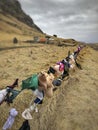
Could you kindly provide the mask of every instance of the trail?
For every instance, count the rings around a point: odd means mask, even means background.
[[[17,47],[17,43],[15,46],[11,47],[0,47],[0,51],[13,50],[13,49],[26,48],[32,48],[33,47],[44,46],[40,44],[41,45],[36,45],[36,43],[31,45],[28,43],[30,45],[18,46]],[[37,44],[38,44],[38,43],[37,42]]]

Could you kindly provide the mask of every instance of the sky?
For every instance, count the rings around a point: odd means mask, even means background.
[[[88,43],[92,43],[97,42],[98,44],[98,0],[19,0],[19,1],[24,12],[30,16],[33,20],[36,25],[45,33],[50,35],[54,35],[55,34],[59,37],[67,39],[68,38],[72,38],[76,40],[81,41]]]

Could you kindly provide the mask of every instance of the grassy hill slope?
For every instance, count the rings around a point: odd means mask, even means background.
[[[44,98],[44,100],[43,104],[39,106],[39,112],[37,113],[32,113],[33,117],[33,120],[29,121],[31,128],[31,130],[61,130],[59,129],[66,130],[98,130],[98,93],[97,95],[98,87],[98,51],[96,51],[89,47],[85,47],[81,52],[78,57],[78,61],[82,66],[82,70],[77,69],[76,67],[74,71],[70,71],[70,75],[69,79],[65,80],[61,86],[54,92],[54,96],[50,99]],[[76,46],[74,47],[59,47],[54,45],[34,44],[29,48],[23,48],[11,50],[3,51],[0,52],[0,82],[1,86],[0,88],[4,88],[7,85],[11,84],[15,78],[19,78],[19,88],[17,89],[20,89],[21,81],[32,74],[38,72],[42,70],[46,70],[50,67],[49,66],[60,60],[66,56],[69,49],[72,53],[76,48]],[[20,94],[14,101],[14,103],[9,106],[8,107],[5,103],[0,106],[0,121],[1,121],[0,125],[0,129],[1,129],[8,116],[8,111],[9,113],[10,108],[15,107],[18,111],[19,113],[11,130],[18,130],[24,120],[21,116],[21,114],[24,110],[24,109],[28,107],[30,102],[33,97],[34,99],[32,92],[26,90]]]
[[[32,28],[25,24],[19,21],[14,17],[10,15],[6,14],[7,15],[3,15],[1,12],[0,15],[0,47],[3,46],[12,46],[12,44],[11,44],[13,40],[14,36],[15,37],[21,42],[21,41],[30,40],[30,39],[33,40],[33,37],[36,36],[43,36],[43,34],[38,31],[34,28]]]

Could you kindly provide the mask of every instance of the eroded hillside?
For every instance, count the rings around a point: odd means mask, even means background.
[[[34,23],[31,17],[24,12],[19,1],[17,0],[0,0],[0,13],[1,13],[6,16],[6,15],[10,15],[15,18],[19,21],[27,25],[32,28],[33,28],[37,31],[41,33],[43,33],[41,29]]]
[[[78,58],[78,62],[82,65],[82,70],[81,70],[77,68],[76,67],[74,71],[70,71],[70,75],[68,79],[65,79],[60,87],[54,92],[54,96],[50,99],[44,98],[43,104],[39,106],[39,112],[37,113],[32,113],[33,117],[33,119],[29,121],[31,129],[32,130],[87,130],[98,130],[98,75],[98,51],[96,51],[91,48],[86,46],[80,53]],[[49,66],[62,59],[67,55],[69,49],[72,53],[76,48],[76,46],[72,47],[59,47],[54,45],[34,44],[33,43],[32,47],[13,49],[15,50],[0,51],[0,83],[1,87],[0,88],[4,88],[6,86],[10,84],[15,80],[13,79],[19,78],[19,88],[17,89],[20,89],[21,81],[25,78],[29,76],[34,73],[36,73],[42,70],[46,70],[50,67]],[[22,124],[24,120],[21,115],[25,108],[27,108],[32,98],[34,98],[32,92],[27,90],[23,91],[25,92],[20,93],[18,97],[14,100],[14,103],[9,106],[5,103],[0,106],[0,122],[1,120],[0,126],[0,130],[7,119],[10,108],[15,107],[18,111],[19,113],[11,130],[18,130],[19,128]]]

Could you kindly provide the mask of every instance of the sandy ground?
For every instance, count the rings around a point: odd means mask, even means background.
[[[98,51],[91,49],[93,48],[85,47],[80,53],[78,58],[78,62],[82,65],[82,70],[81,70],[77,68],[76,67],[74,71],[70,71],[70,74],[69,79],[65,79],[60,87],[54,92],[54,96],[50,99],[44,98],[43,104],[38,106],[39,108],[39,112],[37,113],[32,113],[33,119],[29,121],[31,129],[32,130],[98,130],[98,75]],[[53,64],[67,56],[67,52],[70,50],[72,52],[77,48],[75,47],[59,47],[54,45],[34,44],[33,43],[32,47],[20,48],[9,50],[4,51],[0,51],[0,89],[4,88],[8,85],[12,84],[13,81],[17,78],[19,78],[19,86],[18,90],[20,90],[21,81],[25,78],[35,73],[39,72],[43,70],[48,70],[49,66],[53,65]],[[26,91],[20,93],[18,97],[14,100],[14,103],[9,106],[5,103],[0,106],[0,129],[2,129],[2,127],[6,120],[8,116],[10,108],[15,107],[18,111],[19,113],[15,120],[15,121],[11,130],[18,130],[19,128],[22,124],[24,120],[21,116],[21,114],[24,110],[24,109],[28,107],[30,102],[32,98],[34,98],[31,91],[26,90]]]

